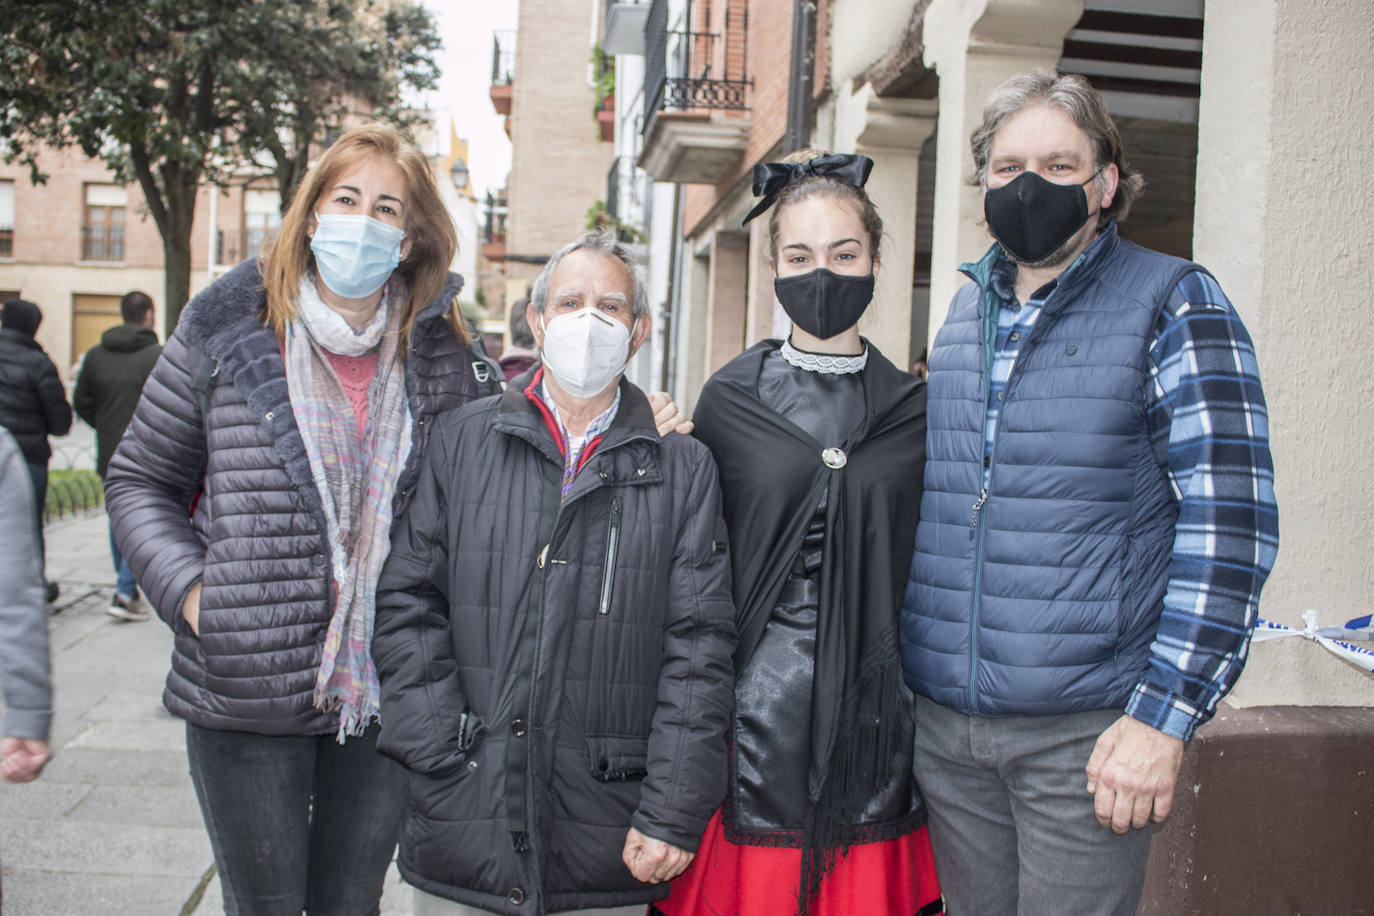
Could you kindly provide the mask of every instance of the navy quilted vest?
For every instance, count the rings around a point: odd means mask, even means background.
[[[995,245],[981,261],[961,268],[975,281],[960,289],[931,350],[925,490],[912,565],[902,610],[901,647],[907,683],[912,689],[954,709],[983,716],[1043,715],[1123,706],[1147,666],[1168,577],[1177,511],[1162,461],[1151,442],[1145,414],[1149,379],[1147,356],[1158,317],[1182,275],[1198,266],[1122,241],[1110,225],[1105,236],[1060,277],[1012,370],[1000,410],[985,503],[975,519],[974,507],[983,485],[983,425],[996,315],[989,277],[998,252]]]

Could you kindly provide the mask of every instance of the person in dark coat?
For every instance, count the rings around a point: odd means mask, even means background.
[[[769,210],[768,241],[776,296],[793,324],[787,339],[761,341],[712,375],[696,406],[697,437],[709,447],[719,469],[730,542],[739,631],[727,798],[705,834],[700,855],[661,908],[669,916],[796,916],[930,916],[944,910],[920,797],[912,773],[912,697],[903,682],[897,640],[899,603],[915,533],[924,462],[925,394],[923,382],[897,368],[858,332],[874,294],[883,221],[863,188],[873,163],[868,157],[801,151],[755,168],[754,191],[764,197],[745,221]]]
[[[42,319],[42,312],[36,304],[22,299],[11,299],[0,306],[0,426],[8,430],[18,443],[26,463],[34,496],[33,504],[39,549],[40,571],[45,567],[45,548],[43,534],[43,518],[48,478],[48,465],[52,452],[48,437],[66,435],[71,427],[72,413],[58,369],[34,338]],[[58,594],[57,582],[45,582],[47,601],[54,601]]]
[[[398,525],[379,589],[374,651],[382,681],[382,731],[378,747],[410,768],[410,793],[398,862],[421,916],[566,913],[595,908],[598,916],[641,915],[690,861],[725,788],[725,731],[731,709],[735,632],[728,550],[715,468],[705,446],[685,435],[659,436],[646,396],[623,378],[624,365],[650,332],[642,275],[627,250],[606,233],[591,233],[554,255],[536,280],[527,313],[543,362],[517,378],[500,396],[475,403],[438,423],[410,508]]]
[[[437,414],[500,389],[498,372],[470,339],[455,306],[462,279],[448,272],[457,241],[426,158],[387,126],[364,125],[341,136],[307,175],[283,219],[278,239],[259,261],[245,261],[193,299],[160,357],[106,475],[107,502],[117,545],[176,640],[163,704],[187,723],[188,761],[221,879],[226,914],[375,914],[399,831],[405,790],[404,769],[376,752],[377,681],[371,651],[373,597],[395,514],[409,501]]]
[[[534,346],[534,339],[525,315],[529,302],[528,297],[522,297],[512,305],[509,323],[511,345],[503,351],[498,361],[508,382],[523,373],[538,362],[538,353]]]
[[[97,470],[103,481],[111,457],[132,417],[144,384],[162,350],[153,327],[154,303],[146,293],[133,290],[122,297],[120,306],[123,323],[104,331],[100,342],[85,353],[73,395],[73,406],[78,416],[96,431]],[[117,583],[107,612],[118,619],[132,621],[147,620],[152,616],[139,599],[134,575],[111,535],[111,550]]]

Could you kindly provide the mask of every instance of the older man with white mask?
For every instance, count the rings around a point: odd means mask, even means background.
[[[503,395],[473,403],[440,422],[410,512],[398,527],[379,589],[374,649],[382,682],[382,749],[410,768],[410,798],[398,864],[416,891],[416,914],[641,913],[691,861],[705,825],[725,794],[725,732],[731,709],[735,634],[727,544],[714,463],[703,445],[684,435],[659,436],[646,395],[622,377],[625,365],[651,330],[641,274],[627,250],[606,234],[592,233],[554,255],[535,282],[528,315],[543,362],[512,381]]]

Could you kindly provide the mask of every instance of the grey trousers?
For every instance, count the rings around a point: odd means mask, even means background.
[[[929,833],[949,916],[1041,916],[1045,914],[1132,916],[1142,892],[1153,825],[1120,837],[1097,823],[1084,769],[1099,735],[1123,713],[1115,709],[1054,716],[992,719],[965,715],[918,696],[914,771],[929,810]]]
[[[413,888],[413,916],[489,916],[490,911],[473,907],[427,893],[417,888]],[[644,916],[648,908],[644,903],[628,907],[604,908],[573,911],[569,916]]]

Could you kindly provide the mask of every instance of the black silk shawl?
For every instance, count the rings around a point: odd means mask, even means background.
[[[830,483],[817,628],[809,779],[811,804],[820,802],[831,768],[844,766],[836,744],[858,737],[842,719],[854,715],[856,686],[867,664],[899,665],[896,648],[897,619],[912,553],[922,491],[926,423],[924,383],[896,367],[871,346],[863,378],[865,410],[849,440],[839,444],[848,459],[843,468],[829,468],[822,459],[822,450],[837,443],[820,443],[759,401],[758,380],[764,355],[780,346],[779,340],[764,340],[721,368],[704,386],[695,410],[696,436],[710,448],[718,466],[730,543],[739,640],[735,657],[736,671],[743,671],[758,644],[827,483]],[[886,690],[901,690],[899,668],[884,679],[897,681]],[[882,761],[858,761],[859,765],[880,765]]]

